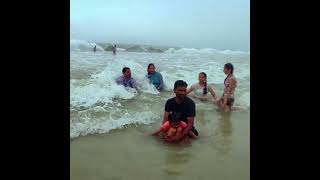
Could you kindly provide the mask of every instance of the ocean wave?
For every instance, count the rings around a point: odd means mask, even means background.
[[[79,85],[79,81],[75,80],[71,81],[70,103],[73,106],[91,107],[98,103],[112,103],[114,99],[132,99],[137,93],[136,89],[131,88],[127,88],[123,86],[116,83],[116,78],[122,75],[121,70],[124,66],[128,66],[132,69],[138,70],[134,73],[134,77],[138,83],[139,89],[142,93],[147,93],[156,95],[160,93],[154,88],[154,86],[150,84],[148,80],[145,76],[146,72],[144,67],[137,63],[133,62],[123,62],[122,60],[118,60],[120,61],[108,62],[106,67],[101,71],[94,74],[90,76],[89,80],[86,80],[84,84]]]
[[[73,51],[93,51],[94,46],[96,46],[96,50],[99,51],[104,51],[104,49],[100,46],[97,44],[93,42],[90,43],[86,41],[82,40],[70,40],[70,50]]]
[[[235,106],[250,108],[250,55],[240,51],[233,51],[229,50],[221,51],[210,48],[197,49],[193,48],[163,48],[164,53],[139,53],[123,52],[113,55],[109,52],[103,53],[92,53],[92,44],[84,41],[75,40],[70,42],[70,46],[77,50],[70,51],[70,69],[71,73],[70,86],[70,138],[98,133],[106,133],[113,129],[123,128],[130,124],[148,124],[160,119],[162,115],[165,102],[169,97],[168,92],[172,92],[175,80],[182,79],[188,83],[188,87],[198,82],[198,74],[203,71],[207,73],[208,84],[215,86],[218,96],[221,97],[224,87],[223,82],[226,76],[223,72],[223,65],[227,62],[233,63],[235,67],[235,75],[238,80],[238,85],[235,96]],[[137,93],[135,89],[127,88],[116,84],[116,78],[122,75],[121,69],[126,66],[130,68],[133,76],[139,84],[140,92]],[[162,74],[164,83],[164,91],[160,94],[149,81],[146,77],[147,65],[153,62],[156,66],[156,70]],[[122,47],[117,44],[118,50],[125,51],[130,45]],[[108,45],[99,44],[99,49]]]
[[[249,52],[241,51],[223,50],[223,51],[211,48],[204,48],[200,49],[192,48],[170,48],[167,50],[163,52],[168,53],[173,53],[190,54],[194,53],[211,54],[220,54],[233,55],[237,55],[241,54],[245,55],[249,55]]]
[[[170,47],[162,47],[162,48],[149,45],[142,45],[118,44],[117,46],[117,50],[119,51],[136,52],[157,53],[165,53],[190,54],[194,53],[209,54],[214,54],[235,55],[250,55],[250,51],[244,52],[246,51],[235,50],[237,51],[231,50],[219,50],[212,48],[186,48],[174,47],[176,48]],[[82,40],[70,40],[70,50],[75,51],[92,51],[94,46],[97,46],[97,51],[111,51],[113,45],[109,43],[100,43],[98,44],[93,42],[89,42]]]
[[[85,115],[81,117],[77,121],[71,122],[70,127],[70,139],[75,138],[80,136],[84,136],[90,134],[100,134],[109,132],[111,130],[124,128],[127,125],[134,124],[138,125],[139,124],[148,124],[154,122],[158,119],[160,119],[160,116],[156,116],[155,114],[150,111],[144,111],[142,112],[121,112],[121,117],[114,118],[112,114],[109,115],[109,116],[101,118],[94,118],[94,119],[87,115]]]

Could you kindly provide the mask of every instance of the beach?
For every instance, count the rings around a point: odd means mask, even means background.
[[[250,172],[250,131],[249,112],[239,112],[233,113],[229,118],[226,114],[218,112],[208,112],[204,109],[198,109],[197,114],[196,127],[200,133],[199,139],[193,140],[183,141],[179,143],[164,143],[160,137],[147,136],[143,133],[151,131],[160,126],[161,121],[146,125],[141,126],[131,125],[121,129],[115,129],[106,134],[94,135],[79,138],[72,140],[70,146],[71,150],[70,155],[70,170],[72,180],[105,179],[112,179],[123,180],[130,179],[134,180],[151,179],[187,179],[194,180],[201,179],[248,180]]]
[[[82,41],[72,41],[70,55],[70,175],[71,180],[103,179],[107,180],[146,179],[189,179],[248,180],[250,176],[250,52],[225,50],[186,48],[175,49],[171,48],[163,49],[163,53],[137,52],[129,52],[122,48],[115,56],[98,45],[96,53],[92,52],[92,44]],[[181,79],[187,82],[189,87],[193,84],[198,82],[198,74],[203,71],[207,73],[208,84],[214,86],[219,97],[222,93],[225,75],[223,71],[223,65],[228,62],[233,63],[235,68],[234,73],[238,81],[235,97],[235,106],[242,110],[229,113],[220,112],[212,102],[202,102],[195,99],[196,111],[195,126],[199,132],[199,138],[194,140],[188,138],[178,143],[166,143],[159,137],[149,136],[145,134],[161,127],[165,101],[174,96],[173,85],[176,80]],[[136,79],[142,89],[139,93],[115,84],[115,78],[121,75],[121,71],[124,66],[131,67],[132,77]],[[160,93],[150,84],[145,76],[148,63],[154,63],[157,71],[162,74],[165,86],[164,91]]]

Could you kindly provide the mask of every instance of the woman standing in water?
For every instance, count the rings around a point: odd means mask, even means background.
[[[195,93],[191,96],[194,97],[203,101],[207,101],[208,99],[208,93],[209,91],[216,103],[217,99],[215,91],[213,87],[209,85],[207,85],[207,77],[206,73],[203,72],[199,73],[199,82],[193,85],[187,90],[187,94],[188,94],[193,91]]]
[[[237,86],[237,81],[234,75],[233,74],[234,67],[233,66],[231,63],[227,63],[224,67],[224,72],[227,76],[224,81],[224,86],[225,86],[223,94],[221,98],[218,102],[218,106],[223,110],[227,112],[231,111],[231,109],[234,103],[234,95],[235,89]]]
[[[161,91],[163,88],[163,79],[161,73],[155,71],[155,65],[151,63],[148,66],[147,70],[148,74],[145,76],[150,80],[150,84],[151,83],[155,86],[158,91]]]

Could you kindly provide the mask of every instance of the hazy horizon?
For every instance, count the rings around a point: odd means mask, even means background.
[[[250,0],[227,0],[223,1],[211,0],[194,1],[188,0],[141,0],[137,1],[121,0],[93,0],[89,1],[81,0],[71,0],[70,3],[70,33],[71,39],[77,39],[97,42],[138,44],[143,44],[163,46],[175,46],[191,48],[213,48],[221,50],[229,49],[234,50],[250,51]]]

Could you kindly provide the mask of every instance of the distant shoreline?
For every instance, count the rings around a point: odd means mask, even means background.
[[[175,52],[182,53],[208,53],[237,54],[246,54],[250,55],[250,51],[232,50],[227,49],[225,50],[220,50],[212,48],[190,48],[174,46],[152,45],[144,44],[118,43],[100,42],[96,42],[92,41],[90,42],[83,40],[70,39],[70,48],[73,49],[78,49],[86,51],[92,50],[95,44],[99,47],[100,51],[103,50],[109,52],[111,52],[115,43],[117,46],[117,50],[119,51],[132,52],[153,53],[177,53]]]
[[[132,52],[148,52],[159,53],[163,53],[169,49],[171,48],[176,49],[176,50],[182,48],[180,47],[174,47],[162,46],[158,46],[139,44],[133,44],[121,43],[117,43],[117,48],[125,49],[125,51]],[[112,51],[112,48],[114,44],[110,43],[103,43],[95,42],[96,44],[100,46],[106,51]]]

